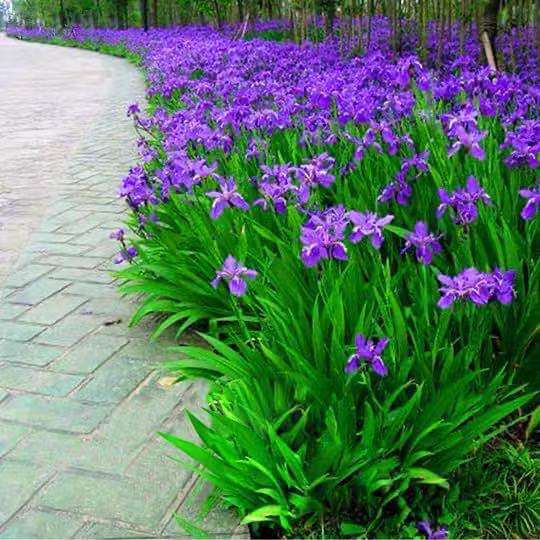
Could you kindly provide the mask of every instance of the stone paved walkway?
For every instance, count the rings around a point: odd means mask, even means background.
[[[125,61],[84,51],[20,42],[0,36],[0,132],[3,138],[0,153],[0,538],[32,538],[174,536],[182,533],[172,516],[176,512],[189,519],[195,518],[206,486],[199,486],[192,475],[168,457],[177,453],[155,435],[158,429],[191,436],[183,410],[199,405],[202,391],[192,384],[168,386],[158,384],[162,375],[156,366],[167,343],[148,344],[149,327],[127,328],[133,304],[119,298],[110,272],[110,259],[116,247],[108,238],[109,231],[120,223],[123,206],[115,197],[117,183],[134,159],[134,131],[124,112],[127,104],[143,96],[143,83],[137,71]],[[235,529],[235,519],[223,511],[213,511],[201,525],[223,537]]]

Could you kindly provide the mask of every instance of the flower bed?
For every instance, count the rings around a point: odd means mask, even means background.
[[[174,325],[179,334],[190,328],[201,330],[210,347],[181,346],[178,360],[169,364],[179,378],[202,377],[211,381],[208,425],[192,417],[201,444],[163,435],[203,467],[197,471],[215,484],[223,500],[257,530],[299,535],[326,528],[347,535],[445,537],[448,525],[453,534],[463,534],[463,526],[452,513],[453,475],[482,445],[522,418],[538,384],[534,338],[537,326],[539,276],[537,222],[540,193],[536,179],[540,146],[538,75],[532,31],[499,37],[502,50],[512,45],[514,70],[496,74],[479,66],[474,35],[460,47],[456,32],[442,53],[435,45],[424,61],[413,55],[414,35],[407,36],[404,54],[396,58],[386,46],[387,24],[380,19],[369,51],[362,57],[343,56],[335,43],[297,45],[260,40],[238,41],[207,28],[129,31],[74,29],[54,40],[139,58],[148,80],[148,111],[144,114],[135,103],[129,109],[139,135],[140,161],[122,181],[119,192],[132,211],[126,229],[112,233],[122,246],[116,262],[128,262],[120,271],[124,292],[144,295],[134,321],[152,314],[160,316],[155,336]],[[33,35],[10,29],[25,39]]]

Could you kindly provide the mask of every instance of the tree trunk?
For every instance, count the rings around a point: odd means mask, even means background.
[[[333,33],[333,29],[336,11],[336,0],[323,0],[321,8],[323,8],[325,19],[325,32],[327,36]]]
[[[496,58],[495,39],[497,34],[498,20],[500,5],[500,0],[488,0],[485,7],[480,28],[480,38],[483,46],[482,51],[482,56],[484,63],[487,63],[492,69],[497,70]]]
[[[243,21],[244,17],[244,7],[243,0],[237,0],[238,19],[239,21]]]
[[[59,12],[60,24],[61,28],[65,28],[67,25],[65,9],[64,4],[64,0],[60,0],[59,8]]]
[[[538,59],[540,62],[540,0],[535,0],[534,16],[535,32],[536,46],[538,55]]]
[[[214,0],[213,2],[215,18],[216,18],[216,24],[218,29],[221,29],[222,25],[221,13],[220,11],[219,0]]]
[[[142,21],[142,25],[145,32],[149,31],[148,30],[148,1],[146,0],[141,0],[140,5]]]
[[[158,22],[159,24],[158,17],[158,0],[153,0],[153,25],[154,27],[158,27]]]

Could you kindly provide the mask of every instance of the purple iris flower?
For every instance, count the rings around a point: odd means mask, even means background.
[[[378,375],[382,377],[386,376],[388,372],[388,368],[384,363],[381,356],[389,341],[388,337],[383,337],[377,341],[365,338],[361,333],[355,336],[355,352],[349,357],[345,366],[345,372],[350,374],[356,372],[360,367],[360,363],[364,362],[370,365],[373,371]]]
[[[429,151],[425,151],[414,155],[409,158],[405,158],[402,162],[400,169],[396,176],[397,179],[405,181],[407,174],[410,170],[414,168],[422,172],[428,172],[428,165],[427,161],[429,157]]]
[[[437,236],[429,232],[427,224],[419,220],[415,225],[414,230],[407,237],[404,249],[402,250],[402,254],[414,246],[416,249],[416,256],[418,261],[425,265],[429,265],[431,262],[434,255],[441,252],[442,248],[439,241],[442,235]]]
[[[384,187],[377,199],[380,202],[388,202],[395,199],[397,203],[401,205],[407,205],[412,194],[412,186],[405,181],[396,180],[391,182]]]
[[[252,280],[256,278],[257,272],[244,266],[236,260],[233,256],[229,255],[225,260],[220,270],[216,271],[216,277],[211,282],[212,288],[217,288],[221,280],[225,280],[228,284],[229,290],[232,295],[240,297],[244,295],[247,289],[247,285],[246,278]]]
[[[308,200],[310,192],[310,188],[315,185],[320,185],[326,188],[330,187],[336,179],[329,171],[332,167],[335,160],[326,153],[324,153],[313,158],[310,162],[295,168],[296,177],[300,184],[297,188],[297,195],[300,203],[305,204]]]
[[[132,246],[124,248],[117,254],[113,260],[114,264],[120,264],[125,261],[131,262],[137,255],[137,251],[135,247]]]
[[[412,187],[407,181],[407,176],[410,170],[414,168],[421,172],[428,172],[428,167],[427,160],[429,156],[429,151],[424,151],[403,160],[399,171],[396,173],[395,180],[386,185],[383,189],[377,200],[380,202],[387,202],[394,200],[401,205],[407,205],[412,194]],[[420,175],[419,172],[412,180],[416,180]]]
[[[485,274],[473,268],[469,268],[454,277],[452,277],[441,274],[437,276],[438,280],[444,285],[438,290],[443,294],[437,305],[444,309],[449,307],[456,301],[462,299],[469,299],[474,303],[479,305],[488,303],[491,295],[488,281]]]
[[[520,215],[525,220],[529,220],[533,219],[538,212],[540,208],[540,184],[530,189],[528,188],[524,188],[519,191],[520,196],[528,200],[527,201]]]
[[[144,170],[141,166],[135,166],[130,169],[129,173],[122,181],[118,191],[119,197],[125,197],[128,203],[132,208],[136,209],[145,203],[156,204],[158,200],[151,187],[148,183],[146,174]]]
[[[453,221],[461,225],[472,223],[478,216],[477,202],[481,201],[489,205],[493,202],[490,197],[473,176],[469,176],[467,180],[465,188],[460,188],[450,194],[443,189],[438,190],[439,197],[441,201],[436,212],[437,218],[441,218],[448,208],[452,208],[454,214]]]
[[[515,294],[514,286],[515,275],[515,271],[502,271],[497,268],[491,273],[490,278],[491,281],[490,285],[492,294],[501,304],[506,305],[511,303]]]
[[[511,148],[512,151],[509,156],[505,158],[504,163],[510,167],[514,167],[526,165],[534,169],[540,167],[540,163],[538,156],[540,153],[540,120],[524,120],[516,130],[507,132],[505,139],[500,149]]]
[[[287,195],[295,191],[296,187],[291,182],[291,175],[294,170],[291,165],[279,165],[271,166],[262,165],[261,168],[264,173],[259,184],[259,190],[264,197],[254,201],[254,205],[261,206],[265,211],[270,201],[277,213],[285,213],[287,205]]]
[[[237,190],[234,179],[231,178],[225,179],[219,176],[218,181],[220,185],[221,191],[211,191],[206,193],[207,196],[214,199],[210,213],[211,218],[215,220],[222,214],[225,209],[233,206],[245,211],[249,210],[249,205]]]
[[[479,131],[475,129],[468,131],[462,126],[458,126],[454,131],[454,135],[458,138],[453,143],[448,150],[448,155],[452,156],[458,152],[463,147],[467,149],[473,157],[479,160],[483,160],[485,157],[485,153],[479,143],[486,135],[486,132]]]
[[[122,228],[120,228],[110,233],[109,238],[121,241],[123,240],[125,235],[125,230]]]
[[[446,528],[442,527],[432,528],[432,527],[429,521],[421,521],[417,523],[417,528],[420,533],[424,535],[427,540],[443,540],[447,538],[448,532]]]
[[[349,238],[351,242],[356,243],[360,242],[365,237],[371,237],[371,244],[377,249],[379,250],[384,240],[382,233],[382,229],[394,219],[394,216],[390,214],[383,217],[380,217],[376,214],[372,212],[364,212],[350,211],[348,215],[353,227],[351,234]]]
[[[312,267],[318,264],[321,259],[330,259],[347,260],[347,248],[343,242],[345,234],[345,230],[349,222],[347,213],[341,205],[336,207],[332,207],[320,213],[316,213],[312,214],[306,224],[302,227],[300,239],[303,245],[301,256],[302,260],[307,267]]]
[[[491,299],[496,299],[503,304],[510,304],[515,294],[513,286],[515,275],[514,271],[503,271],[496,269],[490,273],[479,272],[476,268],[468,268],[463,271],[454,277],[452,277],[441,274],[437,276],[438,280],[444,285],[439,289],[442,295],[437,305],[444,309],[450,307],[456,300],[467,299],[478,305],[486,305]]]
[[[133,116],[135,116],[141,112],[139,105],[136,103],[132,103],[134,104],[130,104],[127,109],[127,115],[128,117]]]

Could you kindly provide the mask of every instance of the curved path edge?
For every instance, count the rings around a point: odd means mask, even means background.
[[[134,304],[119,297],[111,274],[111,259],[116,247],[107,234],[122,221],[123,204],[115,197],[118,181],[135,158],[134,129],[124,116],[127,104],[141,99],[145,89],[138,71],[125,61],[91,52],[12,40],[0,35],[0,122],[4,142],[0,159],[0,538],[62,538],[175,537],[184,534],[173,517],[176,513],[219,537],[245,533],[231,514],[219,508],[201,518],[198,513],[209,487],[168,457],[176,452],[155,434],[159,430],[193,438],[184,410],[200,407],[205,392],[200,384],[161,385],[156,362],[163,357],[167,341],[148,343],[149,327],[127,328]]]

